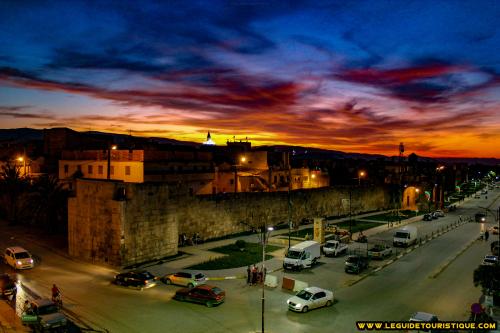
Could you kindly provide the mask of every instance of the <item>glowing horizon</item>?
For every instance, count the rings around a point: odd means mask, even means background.
[[[500,8],[491,2],[459,3],[408,1],[401,4],[387,1],[347,3],[335,1],[316,3],[235,3],[215,2],[209,6],[202,3],[162,4],[123,1],[113,4],[61,1],[47,4],[0,3],[0,118],[3,128],[29,127],[34,128],[67,127],[81,131],[91,130],[203,142],[209,130],[218,146],[232,139],[248,138],[252,145],[292,145],[360,153],[397,155],[399,142],[405,142],[406,152],[429,157],[467,157],[500,158],[500,55],[493,51],[500,43]]]

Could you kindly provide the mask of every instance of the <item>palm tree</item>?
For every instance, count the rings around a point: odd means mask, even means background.
[[[67,205],[68,191],[64,189],[55,176],[42,176],[34,181],[30,198],[33,207],[32,214],[34,221],[37,221],[46,231],[53,232],[62,232],[66,231],[67,211]]]
[[[14,164],[8,162],[3,165],[0,171],[0,206],[1,212],[9,223],[11,225],[16,225],[25,222],[28,202],[27,200],[29,184],[29,180],[25,177],[21,177],[20,168]]]

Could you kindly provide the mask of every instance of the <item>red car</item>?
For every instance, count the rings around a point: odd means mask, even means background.
[[[193,288],[184,288],[177,291],[174,297],[177,300],[204,304],[208,307],[212,307],[213,305],[217,305],[223,303],[225,299],[225,292],[221,289],[215,286],[207,285],[200,285]]]

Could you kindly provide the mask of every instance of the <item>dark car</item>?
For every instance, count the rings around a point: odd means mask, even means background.
[[[423,221],[432,221],[433,219],[433,217],[431,213],[426,213],[428,214],[424,214],[423,217]]]
[[[363,270],[367,268],[369,263],[369,258],[363,256],[357,255],[351,255],[349,256],[348,256],[345,262],[345,272],[348,273],[353,273],[358,274]]]
[[[492,254],[498,256],[500,256],[500,250],[499,241],[493,241],[490,245],[490,249]]]
[[[130,271],[125,273],[121,273],[115,276],[114,284],[118,285],[137,288],[142,289],[153,287],[156,285],[156,277],[149,272],[144,270],[139,271]]]
[[[486,220],[486,214],[482,213],[476,213],[475,216],[475,221],[478,222],[485,222]]]
[[[212,307],[213,305],[217,305],[223,303],[225,299],[225,292],[221,289],[215,286],[209,285],[200,285],[193,288],[184,288],[177,291],[174,297],[177,300],[204,304],[208,307]]]
[[[0,292],[2,297],[8,299],[10,299],[16,294],[17,288],[15,281],[10,275],[6,274],[1,274],[0,277]]]

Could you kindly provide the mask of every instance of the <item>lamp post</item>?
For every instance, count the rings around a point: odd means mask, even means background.
[[[265,251],[267,242],[270,234],[274,229],[273,227],[266,227],[265,224],[263,229],[262,227],[262,271],[261,269],[262,275],[262,285],[261,308],[261,332],[264,333],[265,331],[264,327],[265,311],[265,277],[266,273],[265,264]]]
[[[107,163],[107,177],[108,181],[110,179],[111,163],[111,150],[116,150],[117,148],[117,146],[115,145],[110,145],[108,146]]]
[[[366,175],[365,171],[359,171],[358,176],[358,186],[362,185],[361,184],[361,178],[362,178]]]

